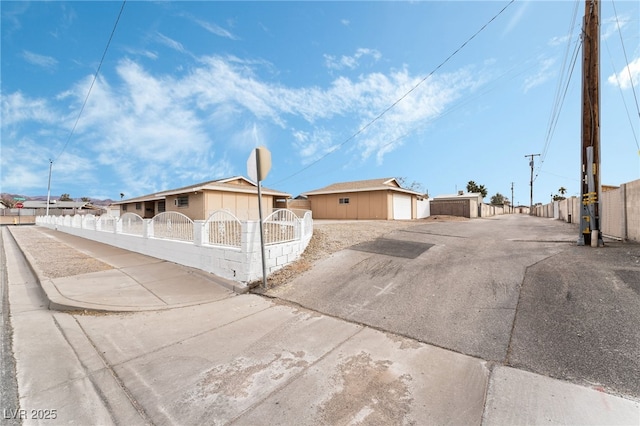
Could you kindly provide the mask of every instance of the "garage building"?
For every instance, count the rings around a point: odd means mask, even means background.
[[[312,213],[314,219],[348,219],[361,220],[368,219],[391,220],[408,220],[417,218],[417,203],[423,200],[425,194],[403,188],[395,178],[382,178],[378,179],[336,183],[323,188],[303,193],[309,200]]]

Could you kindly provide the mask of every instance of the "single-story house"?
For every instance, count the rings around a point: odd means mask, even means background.
[[[323,188],[303,193],[302,195],[308,198],[314,219],[374,219],[387,220],[414,219],[418,217],[418,210],[417,205],[418,201],[424,199],[424,194],[411,190],[403,188],[395,178],[381,178],[377,179],[336,183]]]
[[[74,210],[91,209],[92,205],[88,202],[76,201],[66,201],[50,200],[49,205],[49,209],[57,208],[55,209]],[[47,200],[28,200],[22,202],[25,209],[46,209],[47,205]]]
[[[259,209],[257,191],[257,184],[241,176],[227,178],[205,182],[185,187],[169,190],[112,203],[120,207],[120,214],[131,212],[139,215],[144,218],[151,218],[160,213],[167,211],[174,211],[182,213],[192,220],[205,220],[216,210],[225,209],[229,210],[241,220],[257,219]],[[290,198],[290,194],[263,187],[261,189],[263,213],[264,218],[275,209],[286,207],[286,200]]]
[[[77,213],[90,213],[99,214],[103,211],[100,207],[94,206],[91,203],[82,201],[68,201],[50,200],[48,206],[49,215],[73,215]],[[47,212],[47,200],[27,200],[22,202],[24,212],[31,212],[32,215],[45,215]]]
[[[430,213],[432,216],[439,215],[446,215],[473,218],[479,217],[479,209],[482,204],[482,194],[478,193],[465,193],[459,190],[458,194],[437,196],[432,199],[430,203]]]

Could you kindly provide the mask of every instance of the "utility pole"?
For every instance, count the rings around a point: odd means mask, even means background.
[[[514,211],[514,182],[511,182],[511,213],[515,212]]]
[[[49,175],[48,182],[47,200],[46,211],[46,216],[49,216],[50,195],[51,181],[51,180],[52,160],[50,159]]]
[[[595,247],[603,245],[602,237],[600,233],[599,212],[600,193],[601,189],[600,175],[600,95],[599,88],[600,72],[599,48],[600,26],[600,0],[586,0],[582,37],[583,62],[582,77],[582,115],[581,138],[581,208],[580,231],[578,242],[578,246],[589,245]]]
[[[536,156],[540,156],[540,154],[528,154],[530,155],[525,155],[525,157],[530,157],[530,163],[529,163],[531,171],[530,184],[530,215],[534,215],[533,202],[533,183],[534,161],[534,157]]]

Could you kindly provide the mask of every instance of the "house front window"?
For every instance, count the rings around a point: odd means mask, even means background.
[[[127,205],[125,204],[122,205],[122,210],[126,212],[127,210]]]
[[[158,213],[161,213],[166,211],[166,203],[163,199],[162,201],[158,201],[157,210],[158,208]]]
[[[175,205],[178,207],[188,207],[189,203],[189,200],[188,195],[183,195],[185,196],[178,196],[175,201]]]
[[[136,202],[135,205],[135,209],[137,210],[141,210],[142,208],[142,203],[140,202]]]
[[[349,204],[350,200],[349,198],[339,198],[339,204]]]

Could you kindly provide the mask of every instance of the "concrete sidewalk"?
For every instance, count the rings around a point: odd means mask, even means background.
[[[640,425],[640,405],[637,401],[603,393],[602,389],[580,386],[425,344],[418,341],[254,295],[236,295],[227,283],[184,267],[37,227],[10,228],[36,277],[31,277],[6,231],[2,233],[7,254],[14,348],[17,364],[21,414],[24,424],[297,424],[440,424],[471,425],[553,424]],[[55,312],[41,309],[34,291],[38,281],[46,293],[48,307],[77,311],[101,311],[105,314]],[[56,419],[38,419],[39,410],[56,410]],[[60,271],[60,258],[69,255],[67,266]],[[47,256],[47,250],[56,250],[56,256]],[[51,266],[48,259],[59,260]]]
[[[14,227],[11,231],[36,275],[49,301],[49,308],[59,310],[81,310],[115,312],[132,312],[182,307],[219,300],[232,296],[240,287],[233,282],[202,271],[81,238],[42,227]]]

